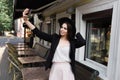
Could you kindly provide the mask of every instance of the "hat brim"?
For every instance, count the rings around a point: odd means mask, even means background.
[[[68,23],[72,24],[73,26],[72,20],[66,17],[65,17],[58,19],[58,21],[61,27],[62,24],[67,22]]]

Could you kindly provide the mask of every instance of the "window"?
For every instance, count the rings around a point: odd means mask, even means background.
[[[83,19],[86,21],[87,37],[86,36],[87,42],[86,51],[86,55],[85,57],[89,59],[99,63],[107,66],[109,53],[110,36],[111,28],[111,23],[112,13],[112,9],[108,10],[107,10],[94,13],[88,14],[83,15]]]

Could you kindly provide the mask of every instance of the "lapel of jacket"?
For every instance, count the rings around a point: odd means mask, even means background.
[[[59,36],[58,38],[54,39],[53,44],[52,42],[52,46],[53,50],[52,48],[52,55],[53,53],[52,57],[53,57],[56,49],[58,45],[60,38]]]
[[[74,51],[75,48],[74,41],[70,41],[70,51],[69,55],[71,59],[74,57],[74,53],[75,49]]]

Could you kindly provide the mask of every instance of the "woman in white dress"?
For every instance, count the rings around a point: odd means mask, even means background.
[[[40,38],[45,40],[51,42],[51,49],[47,59],[45,67],[46,67],[46,71],[49,67],[51,69],[50,71],[49,80],[75,80],[74,72],[75,70],[74,71],[75,57],[75,49],[80,47],[84,45],[85,45],[86,42],[85,41],[82,36],[78,32],[76,35],[76,30],[75,26],[72,21],[72,20],[66,17],[60,18],[58,21],[60,25],[60,27],[59,34],[54,34],[50,35],[40,31],[28,20],[28,16],[27,14],[29,13],[29,9],[25,9],[23,12],[23,18],[25,22],[26,25],[32,30],[34,34]]]

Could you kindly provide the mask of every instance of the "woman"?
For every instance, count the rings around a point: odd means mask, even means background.
[[[75,80],[74,75],[74,71],[75,55],[75,49],[80,47],[84,45],[85,45],[86,42],[85,41],[82,36],[78,32],[75,36],[76,30],[76,29],[71,19],[70,19],[66,17],[64,17],[58,20],[58,21],[60,25],[59,35],[57,34],[50,35],[40,31],[32,24],[28,21],[28,15],[27,15],[29,11],[29,9],[25,9],[23,13],[23,18],[28,27],[32,30],[34,34],[35,34],[40,38],[45,40],[51,42],[51,49],[45,65],[46,69],[51,68],[49,78],[49,80]],[[76,39],[75,37],[76,35]]]

